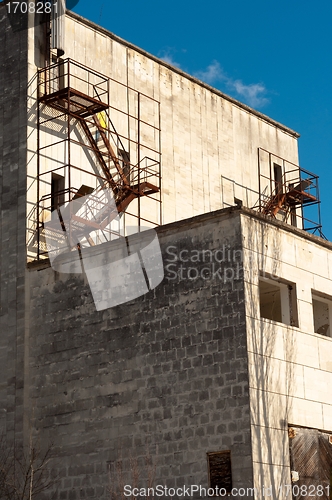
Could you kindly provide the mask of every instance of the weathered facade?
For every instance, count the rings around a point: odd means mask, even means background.
[[[9,441],[27,447],[31,439],[54,443],[52,468],[59,481],[40,498],[79,499],[106,499],[121,480],[108,472],[121,456],[125,484],[133,485],[139,469],[141,486],[154,474],[153,485],[218,487],[237,488],[234,498],[292,498],[292,485],[314,486],[314,495],[328,499],[329,476],[317,473],[317,469],[331,467],[332,406],[331,402],[332,244],[304,230],[303,204],[317,201],[312,190],[315,176],[301,177],[296,143],[298,134],[185,74],[72,13],[67,13],[65,57],[70,59],[74,81],[81,70],[106,85],[108,108],[102,109],[88,88],[85,93],[85,106],[97,105],[96,112],[87,112],[91,138],[80,116],[64,112],[63,98],[51,102],[50,80],[65,78],[55,51],[49,51],[41,26],[15,31],[0,3],[0,132],[0,229],[1,301],[0,326],[0,424]],[[158,189],[127,204],[118,228],[109,230],[126,236],[134,219],[156,228],[163,257],[164,279],[157,287],[132,301],[97,311],[85,273],[61,273],[51,267],[39,232],[55,204],[54,184],[63,182],[62,190],[72,196],[97,189],[107,169],[121,168],[121,187],[125,186],[126,168],[134,161],[133,170],[151,153],[153,166],[158,165]],[[312,467],[308,473],[298,455],[301,448],[311,457]],[[307,444],[309,437],[315,444],[320,458],[316,463]],[[88,250],[98,260],[104,246],[93,244]],[[109,141],[115,137],[118,142],[108,150],[103,130]],[[52,72],[41,71],[53,63]],[[111,118],[117,132],[110,129]]]
[[[158,232],[163,252],[166,277],[161,285],[141,299],[97,314],[89,289],[81,276],[54,275],[53,269],[29,270],[32,331],[38,331],[30,345],[31,361],[30,374],[33,391],[30,395],[38,430],[56,441],[66,478],[73,487],[73,471],[85,469],[89,486],[82,490],[87,492],[96,485],[95,496],[101,498],[101,486],[107,486],[106,463],[131,453],[143,459],[149,450],[157,466],[157,485],[165,481],[169,487],[198,483],[207,486],[207,472],[206,455],[207,451],[232,450],[234,484],[252,484],[248,379],[243,278],[240,259],[235,262],[204,262],[202,256],[194,266],[199,274],[205,268],[219,273],[217,278],[208,280],[201,278],[192,280],[185,278],[188,267],[174,257],[182,250],[202,252],[207,249],[214,253],[222,243],[233,252],[241,249],[240,215],[227,210],[225,214],[201,216],[183,224],[177,223],[161,228]],[[183,265],[183,278],[173,276]],[[86,478],[80,475],[80,487],[84,486]],[[234,272],[235,280],[230,279],[230,268]],[[40,323],[45,326],[39,332]],[[98,472],[95,480],[95,466]]]

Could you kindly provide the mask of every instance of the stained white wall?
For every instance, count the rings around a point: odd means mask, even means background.
[[[271,485],[275,488],[273,498],[278,498],[277,494],[281,485],[290,484],[288,424],[321,429],[332,432],[332,402],[331,397],[332,375],[332,338],[314,333],[312,298],[312,290],[332,297],[332,244],[327,248],[307,238],[247,216],[242,216],[246,297],[247,335],[249,364],[252,438],[255,484],[259,488]],[[296,284],[299,327],[293,327],[265,319],[260,318],[258,280],[261,272],[272,274],[279,278]],[[292,498],[284,495],[280,494],[280,498]]]

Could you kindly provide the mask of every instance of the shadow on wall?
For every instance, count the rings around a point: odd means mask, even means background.
[[[274,293],[273,316],[272,321],[261,320],[261,315],[269,304],[260,304],[259,289],[260,273],[267,271],[274,277],[280,276],[280,262],[282,253],[281,236],[279,232],[261,225],[254,227],[258,222],[250,219],[248,231],[248,241],[244,242],[245,247],[249,249],[250,255],[255,255],[253,262],[246,266],[248,274],[246,280],[250,283],[246,290],[246,306],[247,324],[249,339],[249,354],[251,397],[251,414],[254,474],[261,489],[264,485],[272,488],[272,498],[278,498],[281,486],[291,483],[288,472],[289,460],[288,423],[291,406],[291,389],[294,385],[294,376],[293,363],[295,352],[295,334],[292,328],[278,328],[278,321],[291,325],[291,320],[290,316],[283,322],[282,314],[278,307],[278,296]],[[286,363],[276,359],[275,351],[277,346],[282,346],[283,352],[288,354]],[[266,292],[268,285],[264,285],[260,291]],[[276,469],[281,470],[281,474],[276,474]],[[269,294],[276,291],[271,288]],[[281,456],[283,464],[279,463]]]

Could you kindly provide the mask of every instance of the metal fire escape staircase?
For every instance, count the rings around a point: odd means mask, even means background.
[[[319,234],[320,237],[326,239],[322,231],[318,176],[294,163],[263,148],[258,147],[258,192],[259,198],[252,208],[267,216],[314,234]]]
[[[114,126],[109,113],[109,105],[102,100],[107,91],[101,95],[100,86],[90,84],[87,77],[87,93],[78,90],[82,79],[76,78],[79,83],[75,89],[75,77],[70,77],[70,66],[81,66],[68,60],[53,68],[53,75],[50,71],[42,79],[42,83],[39,87],[39,93],[38,100],[40,104],[52,108],[65,117],[68,122],[68,145],[71,140],[71,130],[75,127],[79,130],[82,141],[76,141],[92,155],[100,175],[96,175],[99,180],[100,187],[95,191],[85,186],[75,190],[71,186],[66,190],[70,193],[67,201],[73,201],[66,207],[61,208],[71,221],[74,232],[86,238],[90,245],[94,244],[88,233],[94,230],[102,230],[120,213],[124,212],[132,201],[140,197],[153,195],[160,192],[160,185],[156,185],[158,175],[153,168],[156,162],[151,161],[149,165],[141,165],[142,161],[134,165],[124,162],[119,156],[119,150],[125,151],[121,138]],[[106,192],[111,188],[117,210],[110,211],[109,196],[96,196],[94,201],[94,194],[101,191]],[[93,207],[82,212],[82,203],[78,200],[88,194]],[[62,68],[68,68],[66,73]],[[70,158],[68,164],[69,168],[71,164]]]
[[[262,207],[262,213],[269,216],[276,217],[279,211],[283,211],[286,217],[290,212],[298,207],[303,207],[305,204],[318,202],[316,196],[310,193],[310,188],[313,184],[310,179],[300,180],[298,178],[297,182],[286,182],[284,175],[281,182],[275,182],[276,186],[272,194],[264,200]]]
[[[140,166],[136,165],[127,173],[125,173],[115,152],[108,138],[110,135],[117,138],[119,144],[125,149],[120,138],[114,127],[108,112],[108,104],[104,103],[99,99],[94,99],[71,88],[65,88],[60,91],[42,97],[40,101],[60,111],[64,111],[74,118],[81,127],[84,132],[90,147],[97,159],[107,182],[106,186],[112,189],[117,207],[119,213],[124,212],[132,200],[138,197],[159,192],[159,187],[148,181],[144,175],[140,179],[139,172]],[[110,125],[111,129],[107,129],[99,122],[98,113],[104,113],[106,117],[105,121]],[[96,132],[98,132],[100,140],[95,140]]]

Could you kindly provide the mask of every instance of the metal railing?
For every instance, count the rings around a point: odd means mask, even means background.
[[[74,89],[94,99],[98,99],[102,101],[108,97],[108,78],[89,68],[68,58],[51,65],[38,71],[38,99],[47,96],[68,88]]]

